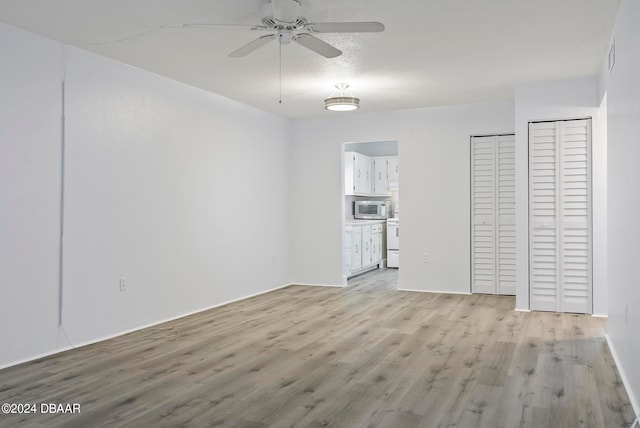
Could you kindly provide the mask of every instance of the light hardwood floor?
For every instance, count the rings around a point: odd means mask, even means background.
[[[115,426],[138,427],[326,427],[629,427],[635,416],[604,338],[606,320],[569,314],[514,312],[514,297],[451,295],[395,291],[388,283],[395,273],[388,271],[386,281],[375,275],[354,279],[347,288],[292,286],[120,337],[0,371],[0,403],[81,403],[80,415],[0,415],[0,426],[93,427]]]

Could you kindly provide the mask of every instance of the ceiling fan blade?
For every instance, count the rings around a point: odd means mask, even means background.
[[[183,28],[227,28],[231,29],[236,28],[256,30],[266,30],[267,27],[260,25],[248,25],[228,24],[206,23],[188,23],[180,25]]]
[[[307,33],[302,33],[294,36],[294,41],[307,48],[327,58],[333,58],[338,56],[342,54],[340,50],[325,42]]]
[[[229,56],[230,57],[236,58],[245,56],[250,53],[254,51],[268,43],[272,40],[276,39],[277,36],[274,33],[269,35],[263,36],[248,43],[235,51],[230,53]]]
[[[272,0],[272,6],[273,18],[280,22],[287,23],[292,23],[296,22],[299,3],[294,0]]]
[[[316,33],[339,33],[362,32],[382,32],[385,28],[383,24],[379,22],[327,22],[323,23],[309,23],[305,25],[305,28],[310,31]]]

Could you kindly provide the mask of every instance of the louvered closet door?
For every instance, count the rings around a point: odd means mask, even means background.
[[[515,139],[513,135],[472,137],[471,160],[472,196],[472,291],[476,293],[497,294],[515,294]]]
[[[591,208],[590,175],[590,119],[565,121],[531,123],[529,129],[529,165],[530,261],[530,296],[532,310],[592,313],[591,292],[591,238],[590,215]]]
[[[564,312],[592,313],[591,293],[592,289],[591,236],[591,218],[590,137],[590,120],[577,120],[572,121],[561,122],[560,175],[561,181],[561,215],[560,219],[561,241],[561,263],[560,267],[562,304],[560,309]]]
[[[495,225],[496,213],[495,209],[496,201],[496,154],[495,137],[472,137],[471,161],[472,195],[472,292],[479,293],[495,294],[497,277],[496,272],[496,232]]]
[[[557,290],[558,279],[558,240],[556,232],[557,226],[557,210],[559,194],[557,190],[558,181],[557,176],[557,166],[558,162],[557,147],[558,139],[556,122],[530,123],[529,136],[529,155],[530,241],[530,275],[531,309],[553,311],[559,310],[555,303],[559,301]]]
[[[497,180],[497,213],[498,217],[497,236],[498,251],[497,270],[498,275],[497,294],[515,295],[516,291],[515,279],[516,273],[515,246],[515,135],[497,136],[498,175]]]

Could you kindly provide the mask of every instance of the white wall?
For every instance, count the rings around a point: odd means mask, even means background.
[[[381,113],[329,116],[325,118],[300,120],[293,123],[292,160],[293,170],[290,182],[292,198],[291,221],[291,277],[295,282],[342,285],[342,239],[341,226],[344,215],[341,209],[341,144],[346,142],[397,141],[401,174],[402,214],[400,288],[407,289],[469,293],[470,286],[470,135],[494,133],[513,132],[513,103],[499,103],[437,108]],[[431,253],[431,263],[423,264],[423,252]]]
[[[640,325],[640,282],[637,263],[640,259],[640,224],[638,220],[640,209],[640,192],[638,188],[640,181],[640,146],[637,127],[640,122],[640,85],[638,81],[640,74],[640,26],[640,2],[633,0],[623,0],[614,32],[616,57],[615,67],[608,77],[607,95],[608,99],[608,220],[609,314],[608,333],[613,352],[617,357],[618,367],[625,379],[625,385],[634,405],[636,413],[640,412],[640,335],[637,330]]]
[[[288,121],[200,90],[75,49],[69,49],[67,75],[67,126],[64,273],[65,284],[64,319],[69,337],[76,341],[83,342],[269,289],[286,284],[285,267],[288,146]],[[119,292],[119,278],[126,275],[128,292]]]
[[[516,305],[518,309],[529,310],[528,229],[528,125],[529,121],[583,118],[592,116],[592,139],[593,255],[593,292],[594,314],[607,315],[607,283],[606,279],[607,259],[607,233],[606,229],[607,213],[606,207],[607,195],[606,187],[607,171],[606,111],[600,110],[600,100],[598,94],[598,77],[530,83],[517,85],[515,91],[516,161],[516,233],[517,275],[516,280],[517,294]]]
[[[0,24],[0,151],[0,367],[9,361],[53,351],[57,346],[60,208],[61,133],[60,128],[62,63],[60,45],[49,40]]]
[[[206,92],[73,48],[66,48],[66,101],[63,328],[72,345],[89,342],[286,284],[289,152],[289,121]],[[61,79],[62,45],[1,25],[0,54],[3,58],[0,139],[2,170],[2,233],[1,248],[3,297],[0,301],[2,326],[0,367],[65,348],[57,328],[58,306],[58,240],[60,216]],[[119,276],[126,275],[128,291],[119,292]]]

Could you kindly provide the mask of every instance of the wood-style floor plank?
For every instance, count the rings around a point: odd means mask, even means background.
[[[514,312],[514,297],[405,292],[396,290],[397,271],[389,269],[370,273],[351,279],[347,288],[292,286],[109,340],[0,371],[0,403],[81,403],[81,414],[0,415],[0,427],[147,427],[384,427],[628,427],[635,417],[604,337],[606,320],[582,315]]]

